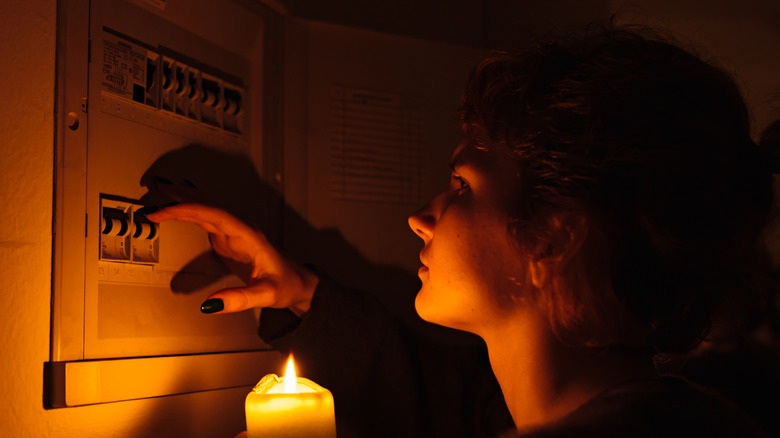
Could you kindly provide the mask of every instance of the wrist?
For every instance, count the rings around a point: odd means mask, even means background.
[[[288,308],[297,316],[302,318],[310,309],[313,296],[320,279],[316,272],[306,267],[301,266],[297,270],[301,280],[302,286],[302,293],[299,300]]]

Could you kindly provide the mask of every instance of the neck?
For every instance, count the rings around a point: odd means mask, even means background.
[[[520,318],[513,318],[491,333],[483,334],[487,345],[492,368],[498,380],[517,429],[522,432],[549,424],[562,418],[597,395],[623,382],[655,377],[652,361],[646,357],[640,357],[617,352],[595,352],[588,349],[574,349],[564,346],[550,330],[546,319],[537,315]],[[507,332],[520,334],[507,341]]]

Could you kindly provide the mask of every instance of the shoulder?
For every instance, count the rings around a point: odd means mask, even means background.
[[[533,432],[527,437],[612,437],[699,436],[722,437],[765,437],[762,431],[741,411],[723,397],[678,378],[669,377],[653,381],[636,382],[618,390],[610,391],[588,402],[557,423]]]

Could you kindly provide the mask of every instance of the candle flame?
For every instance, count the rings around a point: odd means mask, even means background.
[[[285,375],[283,379],[283,393],[297,393],[297,378],[292,355],[291,354],[286,365]]]

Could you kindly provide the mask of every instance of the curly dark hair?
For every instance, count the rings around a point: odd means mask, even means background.
[[[577,251],[557,265],[555,280],[537,295],[547,306],[552,324],[561,340],[574,345],[652,348],[656,352],[684,352],[698,344],[716,321],[724,320],[723,305],[735,312],[734,302],[751,311],[761,298],[753,278],[769,264],[758,238],[768,221],[773,195],[768,153],[751,139],[749,112],[731,75],[648,30],[607,28],[586,35],[539,42],[523,52],[495,52],[476,67],[468,82],[461,109],[465,135],[480,147],[508,147],[518,168],[516,204],[511,209],[513,220],[509,230],[529,257],[544,257],[555,253],[562,244],[559,229],[579,229],[584,237]]]

